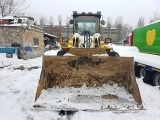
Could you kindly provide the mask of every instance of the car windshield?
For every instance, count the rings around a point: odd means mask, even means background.
[[[75,20],[75,32],[80,34],[84,34],[83,33],[84,30],[88,30],[91,32],[91,36],[92,35],[98,32],[98,34],[100,30],[99,29],[99,19],[97,17],[91,16],[78,16],[80,17],[76,17]]]

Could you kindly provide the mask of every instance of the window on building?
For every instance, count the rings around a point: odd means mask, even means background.
[[[39,38],[33,38],[33,41],[34,45],[38,45],[39,47]]]

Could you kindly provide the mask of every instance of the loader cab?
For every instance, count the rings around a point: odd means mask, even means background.
[[[101,22],[101,16],[102,16],[100,11],[99,11],[96,13],[88,12],[90,13],[81,12],[83,13],[77,13],[75,10],[73,13],[73,19],[70,20],[70,24],[74,25],[73,26],[73,34],[76,33],[80,33],[78,34],[83,35],[84,31],[87,30],[90,32],[90,35],[94,35],[96,33],[100,33],[100,24],[105,25],[105,21],[103,19]]]

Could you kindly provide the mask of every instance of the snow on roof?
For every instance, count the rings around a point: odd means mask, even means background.
[[[29,26],[26,24],[0,24],[0,26],[3,26],[8,27],[6,26],[11,27],[20,27],[26,29],[30,29],[35,30],[41,32],[43,32],[43,30],[39,29],[40,28],[33,26],[35,25],[29,25]]]
[[[1,18],[0,19],[14,19],[18,18],[29,19],[34,21],[34,18],[29,16],[18,16],[12,15],[9,15],[5,16]]]
[[[156,20],[158,21],[155,21],[151,23],[149,23],[143,26],[135,28],[135,29],[145,27],[153,24],[158,23],[160,22],[160,20]]]
[[[10,27],[20,26],[18,27],[22,26],[25,27],[23,26],[27,26],[27,24],[0,24],[0,26],[10,26],[8,27],[12,26]]]
[[[116,27],[112,27],[110,29],[118,29]],[[103,29],[108,29],[107,27],[103,27]]]
[[[20,18],[24,18],[32,20],[34,20],[34,18],[29,16],[17,16]]]
[[[58,38],[60,38],[56,36],[48,33],[44,33],[44,34],[52,37]]]
[[[0,19],[13,19],[17,17],[18,16],[8,15],[10,16],[5,16]]]
[[[37,29],[31,26],[30,26],[27,28],[37,31],[44,33],[44,31],[40,29]]]

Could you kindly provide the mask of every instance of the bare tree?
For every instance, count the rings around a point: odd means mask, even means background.
[[[150,23],[154,22],[155,21],[160,20],[160,13],[158,12],[153,12],[153,15],[150,19]]]
[[[69,39],[69,28],[70,22],[69,24],[70,17],[68,15],[66,19],[67,32],[67,36]]]
[[[61,37],[61,28],[62,20],[62,16],[60,15],[58,16],[59,28],[59,32],[58,30],[59,34],[60,35],[58,35],[60,39]]]
[[[108,38],[110,38],[110,30],[112,26],[112,20],[109,16],[107,19],[107,26],[108,34]]]
[[[34,11],[29,11],[25,12],[27,14],[25,15],[32,16],[33,17],[36,24],[39,23],[39,15],[38,14],[33,12]]]
[[[122,25],[123,23],[123,18],[124,17],[121,16],[117,17],[114,25],[114,27],[116,27],[117,29],[118,25]]]
[[[117,29],[117,39],[118,41],[122,39],[122,33],[121,35],[123,22],[123,17],[121,16],[117,18],[115,22],[115,25],[114,25]]]
[[[53,16],[50,16],[49,22],[50,26],[51,24],[54,25]]]
[[[62,16],[60,15],[59,14],[58,19],[59,24],[63,23],[62,22]]]
[[[143,25],[145,24],[144,17],[141,16],[138,20],[137,27],[145,26]]]
[[[29,5],[28,0],[0,0],[0,14],[2,17],[9,14],[16,14],[21,12],[29,7]]]
[[[123,24],[122,27],[122,38],[124,38],[133,31],[133,27],[126,23],[127,24]]]
[[[55,25],[54,25],[53,29],[55,37],[56,36],[60,35],[59,34],[59,26]]]
[[[39,19],[39,22],[41,27],[44,28],[45,24],[46,24],[47,18],[41,15]]]
[[[66,25],[70,24],[69,23],[70,17],[68,15],[66,18]]]
[[[50,34],[54,34],[53,23],[53,17],[51,15],[49,21],[49,26]]]

